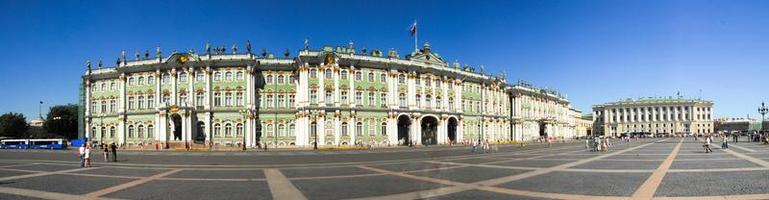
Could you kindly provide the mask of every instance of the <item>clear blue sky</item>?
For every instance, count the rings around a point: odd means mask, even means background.
[[[294,55],[306,36],[314,49],[326,44],[342,45],[354,40],[357,47],[388,49],[396,48],[403,56],[412,50],[413,42],[406,31],[414,19],[419,20],[420,40],[430,42],[435,50],[449,60],[474,65],[484,64],[489,72],[505,71],[511,83],[520,79],[567,94],[573,105],[585,112],[590,112],[591,105],[631,97],[670,96],[679,91],[685,96],[698,97],[714,100],[716,116],[757,116],[756,109],[760,101],[769,101],[769,37],[769,1],[538,1],[351,1],[303,1],[287,3],[280,1],[227,1],[223,4],[216,1],[0,1],[0,90],[4,96],[0,101],[0,112],[22,112],[30,118],[37,115],[38,101],[43,100],[46,106],[77,102],[79,76],[83,74],[85,61],[103,59],[105,64],[113,65],[121,50],[126,49],[130,58],[136,51],[153,50],[158,44],[167,52],[173,49],[184,50],[195,47],[199,52],[207,41],[217,45],[243,44],[249,38],[257,50],[265,48],[280,55],[288,47]]]

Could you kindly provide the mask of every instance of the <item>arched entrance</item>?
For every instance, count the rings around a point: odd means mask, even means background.
[[[399,116],[397,121],[398,131],[397,137],[399,146],[400,145],[407,145],[410,143],[409,130],[411,123],[411,118],[405,115],[400,115],[402,116]]]
[[[421,137],[422,141],[421,141],[423,145],[432,145],[437,144],[437,137],[436,139],[438,122],[436,118],[431,116],[427,116],[422,118],[421,123],[421,130],[422,134]]]
[[[457,130],[458,122],[456,118],[452,117],[448,119],[447,129],[448,127],[448,135],[449,143],[456,143],[457,135]]]
[[[174,114],[172,115],[171,116],[171,121],[173,129],[173,140],[182,140],[182,120],[180,115],[178,114]]]
[[[547,130],[546,128],[547,124],[545,123],[539,123],[539,134],[540,138],[547,138],[548,136]]]

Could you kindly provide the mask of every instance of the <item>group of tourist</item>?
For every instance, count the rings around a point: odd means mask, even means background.
[[[585,140],[585,148],[591,150],[589,151],[598,152],[607,152],[609,149],[610,145],[609,138],[607,137],[601,138],[603,137],[592,137]],[[627,139],[628,141],[629,143],[629,139]]]
[[[498,147],[497,144],[492,144],[487,140],[482,142],[479,140],[477,141],[473,141],[472,144],[472,151],[473,153],[478,152],[482,152],[489,153],[498,151]]]
[[[80,161],[80,166],[86,168],[92,167],[92,163],[91,156],[93,146],[88,143],[84,144],[78,149]],[[113,143],[109,145],[105,144],[101,144],[100,147],[103,151],[104,162],[110,162],[110,152],[111,154],[111,162],[117,162],[117,145]]]

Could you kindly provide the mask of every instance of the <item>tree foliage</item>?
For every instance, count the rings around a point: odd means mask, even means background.
[[[16,113],[10,112],[0,116],[0,136],[9,137],[19,138],[23,138],[25,133],[29,128],[29,126],[24,115],[20,113]]]
[[[65,105],[52,106],[46,117],[46,122],[44,125],[45,130],[50,133],[63,136],[69,139],[73,139],[77,138],[78,126],[78,105],[72,104]]]

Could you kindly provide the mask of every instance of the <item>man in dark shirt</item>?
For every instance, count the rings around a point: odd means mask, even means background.
[[[110,146],[110,152],[112,152],[112,160],[113,162],[117,162],[117,147],[115,143],[112,143]]]

